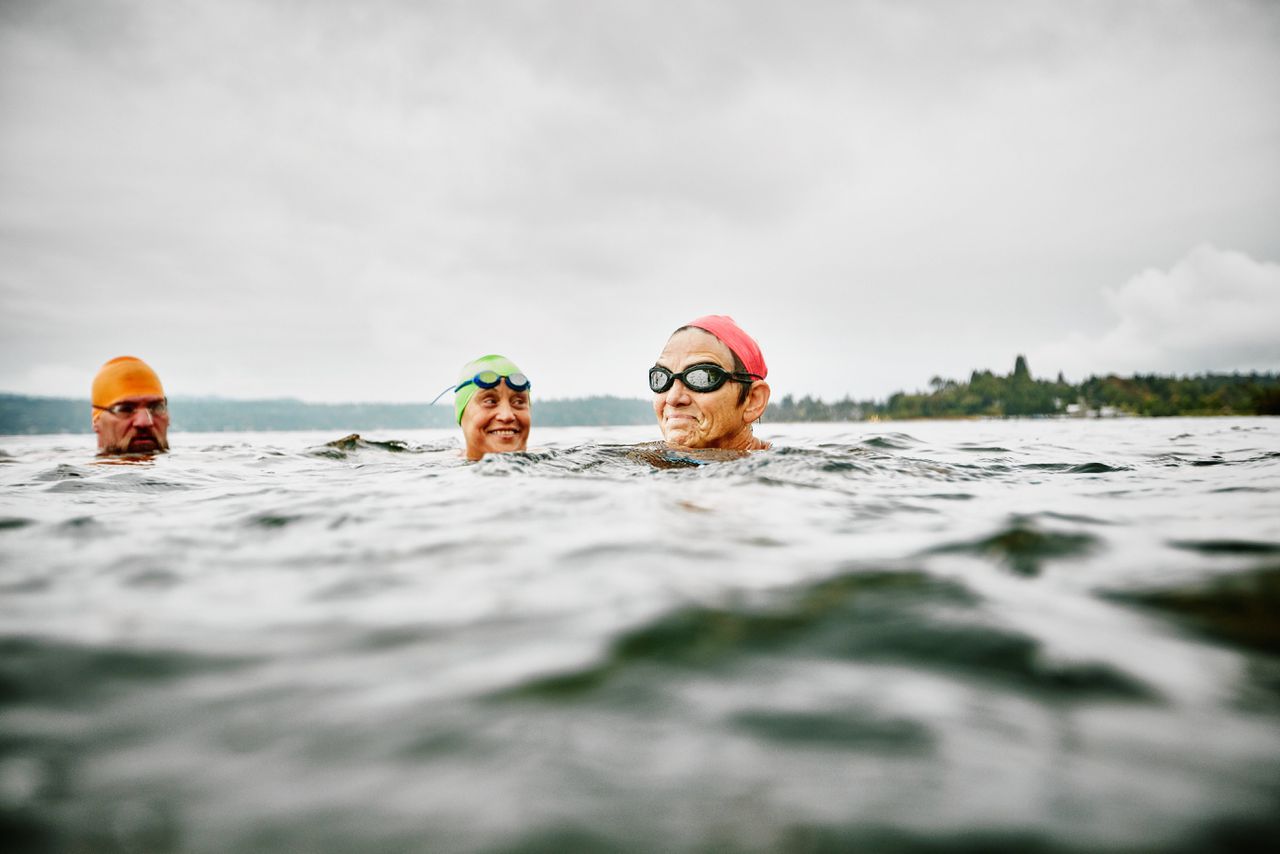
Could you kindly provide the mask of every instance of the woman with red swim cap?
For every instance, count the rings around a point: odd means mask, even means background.
[[[683,325],[672,334],[649,374],[654,410],[667,445],[689,448],[712,448],[734,450],[756,450],[769,448],[770,444],[753,436],[752,426],[764,413],[770,397],[770,387],[765,381],[767,366],[757,343],[728,316],[708,314]]]

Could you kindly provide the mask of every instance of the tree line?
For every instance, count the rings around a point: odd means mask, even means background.
[[[789,395],[769,407],[766,416],[778,421],[851,421],[873,419],[893,419],[1123,414],[1149,416],[1195,415],[1280,415],[1280,375],[1272,373],[1215,374],[1181,377],[1150,375],[1090,377],[1080,384],[1067,383],[1060,372],[1055,380],[1033,379],[1025,357],[1018,355],[1012,373],[1001,377],[988,370],[972,372],[967,383],[936,376],[930,380],[930,392],[894,393],[883,401],[846,399],[830,403],[807,396],[798,400]]]

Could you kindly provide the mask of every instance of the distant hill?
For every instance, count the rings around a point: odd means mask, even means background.
[[[370,403],[318,404],[289,399],[259,400],[232,400],[216,398],[170,398],[174,429],[198,432],[300,430],[323,430],[352,431],[382,429],[445,428],[455,426],[452,405]],[[0,435],[91,432],[90,409],[87,399],[55,398],[0,394]],[[561,400],[540,400],[536,402],[537,425],[549,426],[649,424],[654,418],[649,401],[604,396]]]
[[[845,399],[828,403],[817,398],[785,395],[770,404],[765,418],[772,422],[849,421],[888,419],[1123,414],[1155,416],[1182,415],[1280,415],[1280,375],[1270,373],[1226,374],[1174,377],[1152,375],[1092,377],[1079,384],[1033,378],[1025,358],[1018,356],[1011,374],[1000,376],[988,371],[973,371],[966,382],[933,377],[930,392],[896,393],[883,401]],[[319,404],[290,399],[234,400],[215,398],[172,398],[175,429],[188,431],[359,430],[454,427],[451,405],[371,403]],[[0,394],[0,434],[85,433],[91,431],[88,400]],[[591,426],[652,424],[654,417],[649,400],[601,396],[536,402],[537,426]]]

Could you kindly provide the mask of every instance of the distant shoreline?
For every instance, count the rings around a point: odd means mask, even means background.
[[[1214,374],[1180,377],[1150,375],[1091,377],[1080,384],[1033,379],[1024,357],[1018,356],[1012,373],[1004,377],[974,370],[966,383],[934,376],[930,392],[896,393],[881,401],[844,399],[832,402],[810,397],[776,396],[764,415],[764,423],[859,422],[1037,417],[1072,418],[1280,415],[1280,373]],[[208,432],[318,430],[454,428],[453,407],[420,403],[309,403],[293,399],[237,400],[218,398],[173,398],[174,432]],[[88,399],[0,393],[0,435],[71,435],[91,433]],[[584,398],[537,400],[536,425],[549,427],[646,425],[654,422],[652,405],[647,399],[598,396]]]
[[[830,423],[867,424],[921,421],[969,421],[973,422],[1019,420],[1090,421],[1132,418],[1194,417],[1228,418],[1233,417],[1268,417],[1276,413],[1200,412],[1179,413],[1172,415],[1148,415],[1126,412],[1104,415],[1037,414],[1033,415],[927,415],[896,417],[874,415],[859,419],[788,419],[766,416],[760,429],[779,424]],[[357,419],[343,424],[301,424],[242,426],[194,426],[180,422],[171,427],[170,433],[303,432],[334,430],[340,432],[380,430],[454,429],[455,423],[376,424]],[[86,415],[83,426],[59,429],[37,429],[15,430],[5,423],[5,407],[8,401],[21,400],[20,396],[2,396],[0,400],[0,436],[70,435],[92,435],[92,429]],[[548,423],[538,420],[535,426],[554,427],[591,427],[646,426],[654,423],[651,415],[643,421],[576,423]],[[77,413],[85,407],[83,401],[74,401]],[[540,408],[551,402],[540,402]],[[648,402],[639,401],[648,409]],[[59,402],[71,402],[68,398]]]

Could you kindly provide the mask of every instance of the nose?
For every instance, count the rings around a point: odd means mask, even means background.
[[[145,406],[139,406],[135,411],[131,420],[134,425],[141,426],[145,426],[153,424],[154,418],[150,409]]]
[[[504,400],[500,402],[496,415],[497,420],[507,422],[515,420],[514,411],[508,401]]]
[[[675,379],[671,387],[664,395],[667,404],[678,406],[688,403],[691,400],[689,391],[680,379]]]

